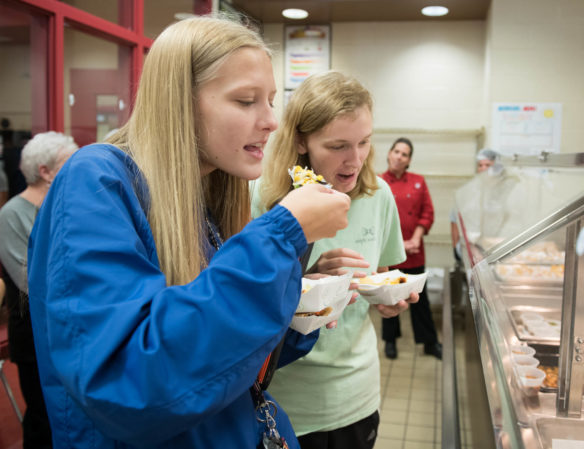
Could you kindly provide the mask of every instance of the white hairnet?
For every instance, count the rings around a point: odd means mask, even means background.
[[[487,159],[491,161],[495,161],[498,159],[499,155],[497,152],[489,148],[483,148],[485,149],[481,149],[477,154],[477,158],[476,156],[477,161],[479,161]]]

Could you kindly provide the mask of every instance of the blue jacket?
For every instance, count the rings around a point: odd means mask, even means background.
[[[298,259],[308,246],[301,227],[287,209],[279,206],[246,226],[242,232],[228,240],[196,279],[185,285],[167,287],[158,262],[155,245],[145,211],[148,193],[131,158],[113,146],[96,144],[83,148],[71,157],[56,177],[36,220],[29,242],[29,296],[40,374],[56,448],[128,448],[132,447],[181,448],[256,448],[264,428],[257,420],[249,389],[266,357],[286,333],[287,337],[282,359],[289,363],[309,351],[316,340],[317,332],[307,337],[287,329],[299,301],[302,274]],[[280,409],[277,415],[279,433],[285,436],[291,448],[299,447],[287,417]]]

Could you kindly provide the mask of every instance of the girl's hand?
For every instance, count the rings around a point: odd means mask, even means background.
[[[356,251],[346,248],[338,248],[321,253],[321,255],[314,265],[306,272],[311,273],[323,273],[331,275],[342,275],[348,273],[348,271],[342,267],[361,268],[368,268],[370,264]],[[366,276],[366,272],[355,271],[352,276],[357,278]]]
[[[410,304],[418,302],[419,298],[419,294],[413,291],[408,299],[399,301],[397,304],[391,306],[387,305],[377,304],[375,307],[383,318],[391,318],[397,316],[402,312],[408,309],[409,305]]]
[[[351,201],[349,196],[326,187],[322,185],[312,184],[291,191],[278,203],[289,210],[298,221],[304,232],[306,240],[310,243],[323,238],[334,237],[338,231],[348,226],[348,219],[347,215]]]

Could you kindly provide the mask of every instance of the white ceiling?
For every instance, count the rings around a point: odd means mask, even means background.
[[[313,24],[335,22],[392,21],[431,20],[440,20],[444,21],[457,20],[485,20],[491,0],[225,0],[231,5],[264,23],[282,22],[290,24]],[[446,6],[451,11],[448,15],[437,18],[424,17],[420,12],[423,6],[438,5]],[[300,8],[308,11],[309,15],[305,20],[292,20],[282,17],[281,11],[287,8]]]

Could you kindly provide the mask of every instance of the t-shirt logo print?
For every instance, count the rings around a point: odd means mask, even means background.
[[[375,234],[375,227],[363,227],[362,229],[363,233],[363,237],[367,237],[369,235],[374,236]]]
[[[361,230],[361,237],[357,238],[355,241],[356,244],[364,244],[368,242],[375,241],[375,226],[370,226],[372,227],[362,227]]]

